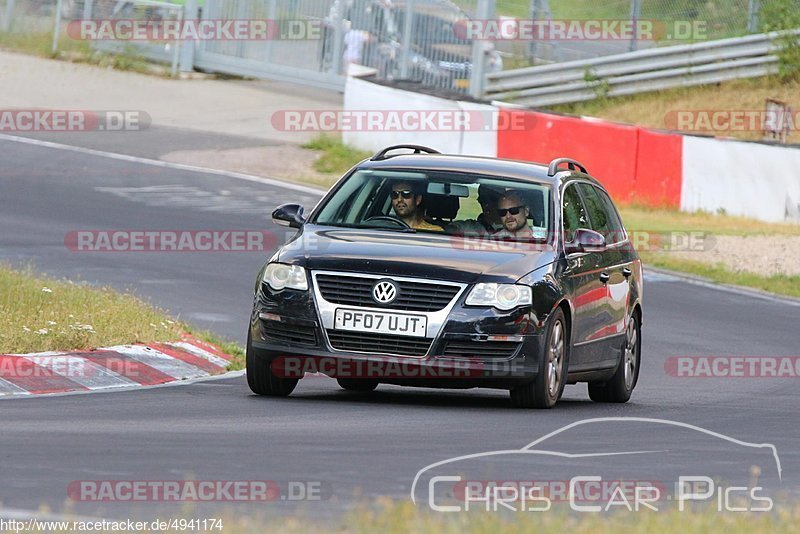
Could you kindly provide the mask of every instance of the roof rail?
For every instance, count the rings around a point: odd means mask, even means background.
[[[555,159],[550,163],[548,171],[548,176],[555,176],[559,172],[558,167],[562,164],[567,163],[569,170],[573,171],[578,170],[585,174],[588,174],[585,167],[579,162],[575,160],[567,158],[559,158]]]
[[[394,150],[403,149],[408,149],[413,150],[413,154],[420,154],[424,153],[429,154],[440,154],[440,152],[434,149],[419,145],[405,144],[397,145],[390,146],[380,151],[371,157],[369,161],[378,161],[387,159],[393,156],[387,156],[387,153]]]

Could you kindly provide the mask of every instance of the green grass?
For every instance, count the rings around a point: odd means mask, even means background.
[[[684,512],[669,510],[633,513],[568,515],[564,509],[555,508],[547,512],[520,513],[510,516],[498,513],[435,513],[409,503],[398,503],[386,500],[379,509],[362,510],[352,515],[347,522],[347,530],[355,533],[383,532],[389,534],[422,533],[443,534],[459,534],[464,532],[487,534],[503,533],[566,532],[577,534],[617,534],[621,532],[664,533],[672,532],[721,534],[769,532],[773,533],[794,532],[800,513],[797,508],[782,509],[774,513],[752,514],[733,513],[719,514],[714,507],[704,511]]]
[[[625,225],[629,231],[666,232],[702,232],[720,235],[747,236],[754,235],[779,235],[800,236],[800,224],[782,223],[769,223],[746,218],[705,212],[688,213],[670,209],[661,209],[638,206],[624,206],[619,209]]]
[[[315,151],[322,152],[320,156],[314,163],[314,169],[322,173],[340,175],[346,172],[354,165],[360,161],[372,155],[371,152],[355,149],[346,145],[337,137],[329,136],[322,134],[301,147]]]
[[[598,99],[586,102],[553,106],[553,111],[581,116],[588,116],[645,127],[666,129],[676,128],[675,119],[676,111],[693,110],[765,110],[765,99],[772,98],[788,102],[792,105],[796,105],[800,82],[783,80],[776,77],[762,77],[752,79],[734,80],[716,84],[671,89],[634,95]],[[759,127],[757,131],[743,130],[731,130],[719,134],[738,139],[760,141],[763,135]],[[800,135],[795,131],[791,131],[788,138],[789,143],[800,143]]]
[[[36,274],[30,269],[20,271],[0,264],[0,353],[23,353],[53,351],[80,350],[124,344],[174,341],[180,339],[182,333],[192,333],[198,337],[219,346],[227,353],[235,356],[230,370],[244,368],[243,351],[234,344],[221,341],[207,332],[194,333],[186,324],[170,317],[161,310],[130,294],[123,294],[107,287],[98,288],[65,280],[52,280]]]
[[[76,63],[85,63],[118,70],[131,71],[146,74],[170,74],[167,69],[162,70],[155,64],[136,54],[132,47],[119,54],[114,54],[97,51],[92,49],[89,41],[71,39],[64,31],[60,33],[57,53],[52,53],[52,43],[53,35],[52,31],[40,32],[0,32],[0,49],[23,53],[48,58],[64,58]]]
[[[238,343],[223,340],[208,331],[198,331],[192,333],[198,338],[214,345],[221,349],[224,353],[233,357],[228,366],[228,371],[245,370],[245,351]]]
[[[646,265],[701,277],[716,283],[733,285],[756,289],[779,295],[800,298],[800,276],[793,276],[779,275],[767,277],[745,272],[734,272],[721,265],[715,265],[689,260],[675,258],[663,253],[640,252],[640,256]]]
[[[231,534],[260,533],[274,530],[294,534],[316,531],[367,534],[378,532],[389,534],[515,534],[568,532],[574,534],[615,534],[632,532],[650,534],[665,534],[676,532],[689,534],[794,533],[800,516],[800,508],[775,505],[775,510],[767,513],[718,513],[714,507],[703,510],[677,512],[677,504],[657,512],[644,510],[630,513],[568,514],[569,510],[557,506],[546,512],[489,513],[485,512],[437,513],[430,510],[424,505],[414,506],[411,502],[380,498],[372,505],[362,505],[342,518],[323,520],[312,517],[314,503],[309,503],[303,515],[278,517],[275,512],[258,512],[244,516],[240,514],[222,514],[225,533]]]
[[[748,0],[669,0],[641,0],[641,19],[663,21],[671,28],[674,21],[690,21],[694,20],[707,22],[706,39],[718,39],[747,34],[747,18]],[[631,4],[630,0],[553,0],[548,3],[554,20],[629,20],[631,13]],[[497,0],[496,4],[497,14],[524,19],[530,18],[531,0]],[[476,0],[460,0],[456,2],[469,12],[475,8]]]
[[[48,58],[54,57],[52,50],[52,46],[53,34],[51,30],[47,32],[0,32],[0,48]],[[80,54],[91,55],[91,50],[90,45],[88,41],[82,41],[71,39],[63,32],[61,32],[58,44],[58,51],[76,54]]]
[[[745,236],[760,235],[775,235],[796,236],[800,235],[800,224],[787,224],[768,223],[745,218],[706,213],[685,213],[674,210],[629,206],[620,209],[625,225],[629,232],[667,233],[672,232],[698,232],[716,235]],[[800,276],[790,276],[780,275],[767,277],[745,272],[734,272],[719,264],[715,265],[703,262],[676,258],[667,252],[655,252],[639,251],[644,264],[704,278],[713,282],[748,287],[781,295],[800,298]]]

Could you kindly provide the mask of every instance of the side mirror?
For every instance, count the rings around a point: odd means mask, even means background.
[[[576,231],[573,240],[565,244],[566,254],[577,253],[586,253],[601,252],[606,249],[606,241],[603,235],[595,231],[581,228]]]
[[[304,210],[303,206],[296,204],[284,204],[277,207],[272,213],[272,218],[275,223],[282,226],[286,226],[294,228],[300,228],[304,225],[306,221],[303,215]]]

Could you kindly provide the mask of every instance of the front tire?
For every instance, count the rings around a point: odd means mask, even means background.
[[[628,323],[625,342],[622,348],[621,360],[614,376],[608,382],[589,383],[588,388],[590,399],[596,402],[611,403],[624,403],[629,400],[638,380],[639,371],[641,360],[641,328],[638,313],[634,313]]]
[[[291,394],[299,381],[295,378],[283,378],[275,376],[271,370],[271,363],[262,358],[258,358],[252,346],[250,333],[248,333],[246,349],[246,373],[248,385],[252,392],[259,395],[285,397]]]
[[[569,355],[566,322],[562,309],[558,308],[553,314],[547,331],[545,349],[536,379],[532,382],[511,389],[510,396],[515,407],[524,408],[550,409],[555,405],[562,394],[566,383],[566,371],[568,367],[568,357]]]

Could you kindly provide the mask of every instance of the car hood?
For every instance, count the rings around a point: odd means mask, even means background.
[[[512,283],[534,270],[551,263],[557,258],[551,245],[524,243],[505,243],[493,240],[421,233],[416,234],[379,230],[345,229],[308,225],[279,251],[279,262],[300,265],[312,270],[342,271],[428,278],[468,283],[479,280]]]

